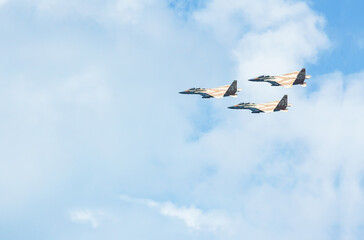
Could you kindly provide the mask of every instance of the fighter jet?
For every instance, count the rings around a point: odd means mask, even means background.
[[[287,95],[284,95],[282,99],[277,101],[259,104],[253,103],[241,103],[227,108],[232,109],[248,109],[252,111],[252,113],[264,113],[280,111],[288,111],[287,107],[291,107],[292,106],[291,104],[287,104]]]
[[[207,89],[209,88],[192,88],[185,91],[179,92],[181,94],[198,94],[202,96],[202,98],[221,98],[229,96],[233,97],[237,97],[237,96],[236,92],[240,92],[241,91],[240,87],[238,90],[237,85],[237,80],[234,80],[231,85],[227,85],[215,88]]]
[[[308,75],[306,77],[306,71],[304,67],[300,72],[297,71],[279,76],[275,76],[263,75],[256,78],[250,79],[249,80],[249,81],[258,82],[267,82],[271,84],[271,86],[283,86],[287,88],[291,88],[294,85],[300,85],[304,87],[308,85],[304,81],[312,76]]]

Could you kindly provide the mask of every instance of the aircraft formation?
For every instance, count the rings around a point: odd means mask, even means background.
[[[305,80],[311,77],[310,75],[306,75],[306,70],[304,67],[302,70],[278,76],[264,75],[248,80],[254,82],[266,82],[271,84],[271,86],[282,86],[286,88],[290,88],[295,85],[299,85],[305,87],[307,86]],[[241,88],[237,88],[237,80],[234,80],[231,85],[227,85],[215,88],[192,88],[178,93],[181,94],[197,94],[202,96],[202,98],[214,98],[233,97],[237,97],[237,92],[241,92]],[[288,96],[284,95],[282,99],[276,101],[265,103],[241,103],[227,108],[232,109],[247,109],[251,111],[251,113],[265,113],[281,111],[288,111],[287,107],[291,107],[292,105],[288,103]]]

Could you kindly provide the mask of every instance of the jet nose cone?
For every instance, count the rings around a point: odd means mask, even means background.
[[[179,92],[179,94],[187,94],[187,92],[186,91],[183,91]]]
[[[248,81],[257,81],[257,79],[255,78],[251,79],[248,79]]]
[[[227,108],[229,109],[235,109],[235,106],[231,106],[229,107]]]

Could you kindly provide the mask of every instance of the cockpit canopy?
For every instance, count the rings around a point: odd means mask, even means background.
[[[271,76],[269,75],[262,75],[257,78],[266,78]]]
[[[191,88],[188,90],[200,90],[202,88]]]

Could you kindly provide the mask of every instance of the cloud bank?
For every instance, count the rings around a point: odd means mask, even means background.
[[[362,234],[363,189],[362,139],[363,72],[345,76],[338,71],[309,78],[307,88],[282,89],[245,81],[257,74],[279,74],[299,69],[305,64],[319,62],[319,55],[331,45],[324,31],[325,18],[301,1],[261,0],[257,1],[203,1],[188,7],[184,1],[165,2],[149,0],[127,1],[13,1],[3,5],[0,13],[2,34],[9,37],[0,40],[2,55],[0,67],[0,108],[3,116],[0,122],[0,195],[0,237],[6,239],[21,239],[25,236],[40,239],[242,239],[290,239],[299,237],[303,239],[358,239]],[[270,101],[278,99],[286,92],[294,106],[286,113],[255,115],[242,111],[233,111],[225,108],[240,101]],[[242,89],[239,99],[202,100],[197,97],[177,95],[178,91],[191,87],[212,87],[225,84],[237,78]],[[118,198],[119,193],[130,197]]]

